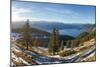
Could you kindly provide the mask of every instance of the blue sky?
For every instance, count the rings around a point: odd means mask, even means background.
[[[27,2],[13,1],[12,4],[12,21],[24,21],[28,19],[31,21],[53,21],[67,23],[81,23],[86,24],[84,23],[92,24],[90,23],[94,24],[95,22],[95,6],[90,6],[74,5],[70,4],[70,5],[68,4],[64,5],[66,4],[61,4],[45,3],[41,3],[31,2]]]

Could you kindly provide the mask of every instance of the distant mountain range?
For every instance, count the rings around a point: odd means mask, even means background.
[[[41,21],[30,21],[30,25],[32,28],[36,28],[42,30],[52,30],[54,28],[61,29],[59,30],[64,29],[87,29],[91,27],[92,26],[96,26],[93,24],[67,24],[59,22],[55,22]],[[13,22],[12,24],[12,28],[20,28],[21,27],[26,23],[22,21],[23,22]]]
[[[34,32],[36,34],[50,36],[50,33],[52,33],[47,31],[50,30],[52,31],[54,27],[55,28],[56,28],[60,30],[59,32],[61,33],[61,32],[65,34],[60,34],[59,38],[61,39],[59,40],[72,40],[76,38],[82,38],[89,34],[90,32],[94,32],[96,29],[96,25],[94,24],[66,24],[58,22],[54,22],[40,21],[34,21],[32,22],[31,20],[30,25],[32,28],[32,32]],[[19,32],[21,27],[26,23],[24,22],[13,22],[11,26],[12,32]],[[72,29],[75,29],[77,31],[72,31]],[[64,32],[60,31],[62,30],[66,31]],[[84,32],[83,30],[84,28]],[[78,31],[80,32],[77,32]]]

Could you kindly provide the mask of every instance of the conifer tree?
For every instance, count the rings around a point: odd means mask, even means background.
[[[68,40],[66,44],[67,49],[68,48],[71,48],[71,40]]]
[[[29,47],[29,46],[31,43],[32,38],[31,33],[31,28],[29,24],[29,21],[28,18],[24,26],[22,27],[21,32],[22,39],[26,46],[27,51]]]
[[[74,45],[74,40],[71,40],[71,49],[73,50],[75,43]]]
[[[57,52],[59,51],[59,33],[57,29],[55,28],[54,28],[52,33],[51,34],[48,46],[48,52],[52,54],[53,55]]]

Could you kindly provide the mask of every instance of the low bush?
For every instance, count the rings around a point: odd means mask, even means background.
[[[76,51],[72,50],[65,50],[67,51],[60,52],[59,55],[63,57],[71,55],[76,53]]]

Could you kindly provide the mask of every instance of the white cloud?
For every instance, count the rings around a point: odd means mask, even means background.
[[[54,13],[60,14],[64,15],[63,14],[65,15],[66,13],[66,15],[74,13],[74,12],[70,10],[68,10],[60,9],[62,10],[50,8],[45,8],[46,10]]]
[[[12,21],[22,21],[28,19],[33,19],[31,17],[27,16],[23,16],[22,14],[32,13],[31,12],[33,11],[29,9],[20,8],[12,7]]]

